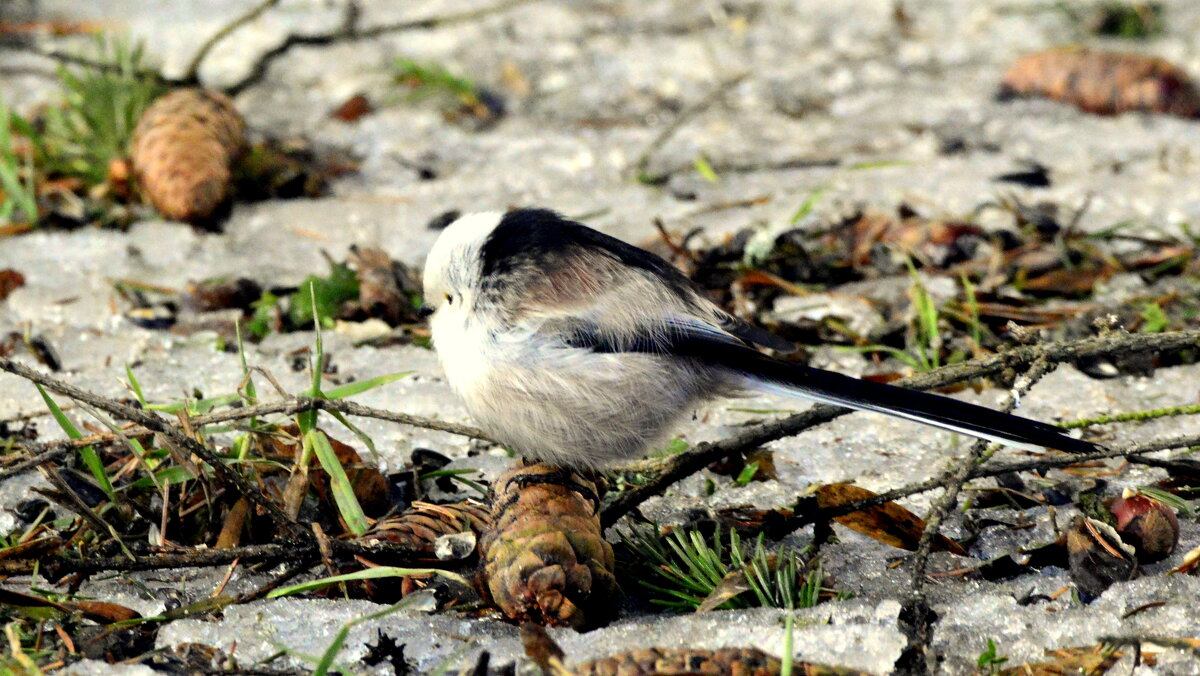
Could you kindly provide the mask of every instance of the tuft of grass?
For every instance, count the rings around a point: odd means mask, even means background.
[[[331,328],[339,309],[343,303],[357,299],[360,292],[359,282],[354,271],[344,264],[333,264],[327,277],[308,276],[301,284],[298,290],[291,299],[287,316],[295,327],[304,327],[313,324],[315,318],[319,323],[319,328]],[[259,307],[256,303],[256,321]]]
[[[1113,1],[1103,3],[1097,8],[1089,23],[1091,31],[1097,35],[1136,40],[1146,39],[1162,33],[1164,29],[1163,6],[1160,2],[1138,2]]]
[[[977,666],[982,674],[995,674],[999,672],[1002,665],[1008,661],[1008,657],[999,655],[995,641],[988,637],[985,650],[981,652],[977,659]]]
[[[455,75],[442,65],[431,63],[423,64],[413,60],[400,58],[395,61],[393,67],[395,80],[411,89],[409,96],[410,100],[419,100],[438,95],[451,95],[463,105],[472,108],[481,104],[481,88],[473,81],[467,78]]]
[[[0,224],[26,223],[32,225],[38,220],[39,214],[35,181],[33,149],[31,145],[20,148],[13,130],[28,129],[29,125],[0,100],[0,194]]]
[[[125,157],[136,125],[141,115],[155,99],[167,90],[146,67],[143,45],[120,37],[97,35],[94,58],[104,68],[60,67],[59,74],[64,94],[63,107],[47,109],[42,145],[47,162],[46,172],[80,177],[92,185],[102,184],[107,178],[110,162]]]
[[[649,529],[640,528],[622,536],[625,544],[641,563],[637,583],[654,595],[650,602],[668,609],[690,611],[701,607],[710,597],[727,589],[731,580],[737,578],[742,584],[742,588],[714,608],[742,608],[756,606],[787,608],[808,608],[820,603],[824,575],[819,564],[811,565],[797,552],[787,549],[772,553],[768,551],[761,535],[750,546],[733,530],[726,536],[719,528],[709,539],[695,529],[677,529],[662,538]]]

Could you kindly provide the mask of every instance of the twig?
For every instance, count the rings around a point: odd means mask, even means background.
[[[1200,347],[1200,330],[1151,334],[1113,334],[1075,341],[1016,347],[1008,351],[947,366],[897,381],[897,385],[919,390],[927,390],[997,374],[1009,369],[1022,369],[1039,359],[1060,363],[1115,354],[1154,351],[1172,351]],[[770,442],[790,436],[851,412],[847,409],[826,405],[815,405],[809,409],[788,417],[754,426],[726,439],[700,445],[682,454],[667,457],[655,463],[652,469],[659,473],[648,482],[620,495],[607,506],[602,515],[602,522],[607,528],[649,498],[659,494],[675,483],[719,459],[756,448]],[[1071,456],[1078,461],[1089,454]],[[647,463],[640,463],[639,468],[645,470]]]
[[[29,452],[36,448],[44,449],[17,463],[0,471],[0,481],[33,469],[40,465],[54,461],[80,447],[98,443],[111,442],[115,440],[115,435],[108,439],[99,439],[99,435],[95,435],[76,440],[64,440],[41,444],[28,444],[15,446]]]
[[[661,179],[661,176],[647,176],[649,165],[654,155],[681,129],[694,118],[709,109],[724,97],[726,93],[741,82],[748,76],[750,72],[744,72],[733,76],[721,82],[706,96],[689,107],[683,110],[665,127],[655,136],[638,157],[633,166],[636,177],[646,182],[654,182]]]
[[[377,419],[488,441],[494,441],[481,430],[475,427],[371,407],[343,400],[333,400],[301,397],[229,410],[191,418],[190,423],[196,427],[277,413],[289,415],[315,409]],[[82,446],[103,443],[116,443],[120,441],[119,437],[111,433],[103,433],[76,440],[64,440],[41,444],[18,444],[13,447],[36,454],[0,471],[0,480],[31,470],[40,464],[63,456]],[[125,430],[126,436],[136,436],[155,431],[143,427]]]
[[[169,422],[146,411],[118,403],[39,372],[7,358],[0,358],[0,369],[39,384],[46,388],[124,419],[135,422],[152,431],[163,435],[179,445],[189,453],[197,455],[213,468],[217,475],[241,496],[245,497],[261,509],[273,521],[281,531],[301,540],[306,540],[311,537],[308,531],[290,519],[260,491],[248,482],[244,476],[224,462],[213,451],[189,436]]]
[[[38,48],[35,44],[15,43],[0,43],[0,48],[28,53],[64,64],[79,66],[107,73],[121,73],[121,68],[117,65],[55,50],[46,50]],[[138,76],[151,78],[163,86],[172,87],[184,86],[189,84],[186,80],[166,77],[157,71],[149,69],[139,71]]]
[[[1125,636],[1103,636],[1098,639],[1102,643],[1117,646],[1125,645],[1138,646],[1143,643],[1148,643],[1185,652],[1200,659],[1200,641],[1194,638],[1181,636],[1175,637],[1148,635],[1127,635]]]
[[[1141,421],[1185,415],[1200,414],[1200,405],[1166,407],[1157,409],[1103,415],[1061,423],[1058,426],[1064,429],[1074,429],[1120,422]]]
[[[96,513],[63,478],[54,464],[48,463],[38,467],[42,474],[61,496],[65,501],[55,500],[81,517],[90,524],[98,536],[102,533],[107,533],[115,540],[122,552],[130,559],[134,558],[132,554],[116,530]]]
[[[937,481],[945,485],[944,493],[935,500],[926,519],[926,524],[912,559],[912,568],[910,584],[910,596],[906,603],[909,608],[906,630],[908,645],[896,664],[897,668],[910,672],[929,672],[929,644],[934,617],[925,595],[926,574],[932,545],[946,517],[955,504],[963,486],[972,472],[988,459],[999,447],[981,439],[973,443],[967,457],[957,463],[954,469],[943,474]],[[1027,372],[1020,377],[999,408],[1005,412],[1011,412],[1022,397],[1039,381],[1058,366],[1040,358],[1032,364]],[[990,446],[993,453],[987,452]]]
[[[198,82],[198,72],[203,61],[215,46],[239,28],[257,19],[268,10],[279,4],[280,0],[262,0],[259,4],[244,14],[238,17],[220,29],[206,40],[200,47],[190,61],[182,79],[187,82]]]
[[[427,30],[484,18],[507,11],[526,4],[529,4],[535,0],[503,0],[494,4],[474,9],[423,18],[373,26],[369,28],[359,30],[355,36],[359,39],[370,38],[390,33],[411,30]]]
[[[1086,454],[1063,455],[1030,461],[996,464],[973,469],[967,477],[967,481],[1018,472],[1041,471],[1069,466],[1093,460],[1127,457],[1132,461],[1137,456],[1177,448],[1189,448],[1200,444],[1200,433],[1159,438]],[[946,487],[943,477],[936,477],[881,493],[871,497],[833,507],[809,510],[789,518],[787,525],[791,531],[809,524],[830,520],[835,517],[877,506],[913,495]],[[774,537],[781,537],[790,531],[781,530],[772,532]]]
[[[482,430],[469,426],[380,409],[342,400],[302,397],[295,397],[283,401],[273,402],[235,409],[192,418],[192,424],[197,427],[222,422],[277,413],[289,415],[310,410],[321,410],[377,419],[488,441],[492,441]]]
[[[281,43],[262,54],[243,78],[235,83],[224,88],[230,96],[234,96],[262,80],[265,76],[271,64],[297,46],[324,46],[337,43],[368,39],[391,33],[413,30],[427,30],[461,22],[469,21],[504,12],[516,7],[533,2],[535,0],[502,0],[491,5],[471,10],[363,28],[358,26],[361,10],[356,0],[347,0],[345,12],[340,26],[330,33],[311,35],[289,34]]]
[[[276,543],[244,546],[225,549],[197,548],[149,555],[135,556],[131,559],[120,557],[73,558],[62,554],[42,554],[35,560],[0,559],[0,576],[29,575],[36,569],[48,580],[55,581],[66,575],[77,574],[88,575],[109,571],[134,571],[225,566],[240,558],[243,565],[254,563],[301,562],[305,569],[321,558],[316,542],[310,537],[306,543]],[[385,541],[372,546],[350,541],[330,540],[329,545],[333,552],[344,555],[384,556],[403,565],[415,565],[424,554],[413,547]]]

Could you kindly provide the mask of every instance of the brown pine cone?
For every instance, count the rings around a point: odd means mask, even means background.
[[[469,531],[478,535],[490,526],[491,516],[486,506],[473,500],[448,504],[437,504],[414,502],[410,508],[398,515],[382,519],[359,539],[365,542],[384,540],[413,547],[435,560],[435,542],[440,537]]]
[[[782,661],[758,649],[728,648],[716,650],[641,649],[576,665],[571,672],[579,676],[774,676],[780,673]],[[802,676],[854,676],[866,674],[857,670],[839,667],[831,667],[803,662],[794,662],[793,673]]]
[[[1192,117],[1200,116],[1200,95],[1184,71],[1163,59],[1136,54],[1080,48],[1059,48],[1026,55],[1017,61],[1006,73],[1001,89],[1003,96],[1041,96],[1073,104],[1085,111],[1106,115],[1135,111],[1157,112]]]
[[[483,585],[485,591],[508,618],[553,626],[581,627],[600,623],[612,614],[616,586],[613,551],[600,528],[598,509],[603,490],[601,482],[549,464],[541,463],[512,469],[492,484],[492,527],[481,540]]]
[[[131,160],[136,178],[144,194],[165,218],[193,223],[202,223],[215,216],[232,196],[233,182],[232,167],[245,151],[245,123],[228,97],[218,92],[198,89],[180,89],[160,97],[143,113],[134,132],[131,148]]]

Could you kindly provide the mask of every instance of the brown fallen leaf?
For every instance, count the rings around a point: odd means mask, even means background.
[[[888,502],[883,505],[853,512],[833,518],[837,523],[891,546],[912,551],[916,550],[925,527],[925,522],[910,511],[893,502]],[[873,497],[877,493],[845,482],[824,485],[815,492],[820,509],[830,508]],[[936,551],[948,551],[958,555],[966,555],[966,551],[957,543],[938,533],[931,547]]]
[[[1002,97],[1021,96],[1040,96],[1072,104],[1087,112],[1109,115],[1132,111],[1146,111],[1193,117],[1200,115],[1200,95],[1184,71],[1164,59],[1137,54],[1073,47],[1065,47],[1029,54],[1019,59],[1005,74],[1000,93]]]
[[[364,463],[357,450],[325,433],[353,488],[355,495],[367,516],[376,516],[387,512],[391,507],[387,480],[376,467]],[[273,435],[268,439],[264,453],[267,457],[294,459],[299,456],[301,445],[299,428],[294,424],[280,428],[281,435]],[[309,478],[320,499],[332,503],[333,499],[327,473],[315,462],[309,470]]]
[[[7,589],[0,588],[0,606],[9,606],[21,608],[50,608],[67,614],[78,613],[91,620],[103,624],[109,624],[143,617],[139,613],[129,608],[114,603],[95,601],[53,601],[34,595]]]
[[[362,94],[358,94],[349,98],[330,113],[330,117],[344,122],[351,123],[355,122],[365,115],[373,111],[373,107],[368,98]]]
[[[11,269],[0,270],[0,301],[4,300],[15,290],[25,284],[25,277],[18,271]]]

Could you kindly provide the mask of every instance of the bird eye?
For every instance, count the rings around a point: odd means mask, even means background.
[[[453,296],[450,294],[444,294],[446,301],[449,305],[453,303]]]

